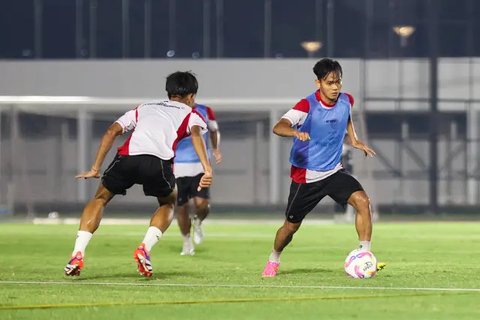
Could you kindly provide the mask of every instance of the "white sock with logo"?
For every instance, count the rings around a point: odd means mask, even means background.
[[[82,258],[85,254],[85,251],[87,246],[93,235],[93,234],[87,231],[78,231],[72,256],[74,256],[80,251],[82,255]]]
[[[147,231],[143,241],[141,242],[145,244],[145,249],[149,252],[150,252],[152,248],[160,239],[163,233],[162,232],[159,228],[152,226],[150,226]]]
[[[369,251],[371,250],[371,242],[369,241],[360,241],[359,248],[359,249]]]

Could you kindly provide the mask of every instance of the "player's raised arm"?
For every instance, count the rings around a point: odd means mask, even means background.
[[[310,136],[309,136],[308,132],[303,132],[299,131],[294,128],[293,128],[291,123],[288,119],[284,118],[281,118],[273,128],[273,132],[278,135],[284,137],[294,137],[302,141],[305,141],[310,140]]]
[[[99,146],[97,151],[94,163],[89,171],[79,174],[74,178],[100,178],[100,170],[107,153],[108,153],[112,146],[114,141],[117,136],[123,134],[123,129],[121,125],[117,122],[115,122],[107,129],[102,138]]]

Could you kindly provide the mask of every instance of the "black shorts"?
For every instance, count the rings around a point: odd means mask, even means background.
[[[142,184],[145,196],[166,197],[175,189],[175,179],[172,168],[172,160],[163,160],[157,157],[150,155],[121,156],[117,154],[114,159],[104,173],[102,177],[102,182],[106,189],[115,194],[126,195],[126,190],[135,184]]]
[[[195,197],[199,197],[205,199],[210,199],[209,188],[203,188],[199,191],[197,191],[201,178],[204,173],[201,173],[197,175],[192,177],[180,177],[176,179],[177,187],[178,188],[177,205],[181,206],[188,202],[191,198]]]
[[[340,170],[327,178],[316,182],[300,184],[292,181],[288,201],[287,208],[285,214],[288,221],[293,223],[297,223],[302,221],[308,213],[312,211],[317,204],[327,195],[341,205],[346,205],[349,198],[354,192],[364,190],[360,183],[352,176],[344,170]]]

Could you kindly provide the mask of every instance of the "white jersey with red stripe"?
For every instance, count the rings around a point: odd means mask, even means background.
[[[207,126],[205,121],[200,114],[196,112],[189,106],[180,102],[168,100],[162,101],[155,101],[142,104],[136,108],[127,112],[116,121],[116,122],[122,126],[124,133],[132,131],[130,136],[118,150],[119,155],[152,155],[164,160],[174,159],[176,147],[180,139],[189,135],[192,127],[196,125],[201,127],[202,134],[206,132]]]

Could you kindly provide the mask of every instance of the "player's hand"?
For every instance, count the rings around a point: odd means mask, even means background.
[[[301,141],[306,141],[310,140],[310,137],[308,132],[304,132],[296,131],[294,133],[294,137]]]
[[[211,186],[213,177],[212,176],[212,171],[210,170],[205,170],[205,172],[200,181],[197,191],[199,191],[203,188],[207,188]]]
[[[76,175],[75,178],[82,178],[86,179],[91,178],[99,178],[100,176],[99,170],[94,168],[91,168],[89,171]]]
[[[214,149],[213,152],[212,152],[215,159],[216,164],[220,164],[221,163],[223,158],[221,153],[219,149]]]
[[[352,143],[352,145],[353,147],[363,151],[366,157],[368,156],[373,157],[376,155],[376,152],[371,148],[369,146],[358,140],[354,143]]]

